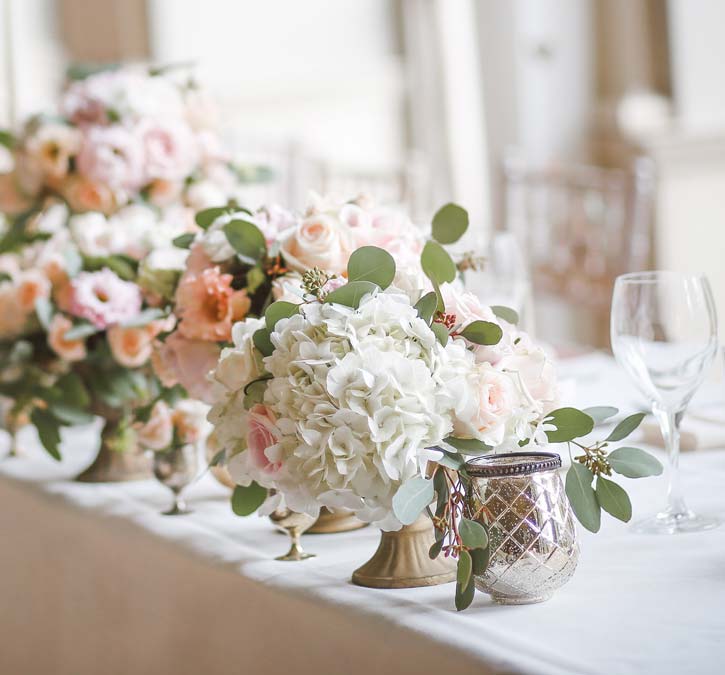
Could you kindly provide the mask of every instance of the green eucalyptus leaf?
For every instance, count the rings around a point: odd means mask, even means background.
[[[455,604],[457,611],[462,611],[469,607],[472,602],[475,595],[475,585],[471,579],[466,587],[462,587],[460,584],[456,583],[456,587]]]
[[[195,233],[185,233],[176,237],[172,240],[172,244],[176,247],[184,249],[189,249],[195,238]]]
[[[625,490],[616,483],[600,475],[597,477],[596,490],[596,494],[597,500],[602,509],[614,517],[624,522],[629,522],[632,516],[632,507],[631,502]]]
[[[441,448],[442,456],[440,459],[436,460],[438,464],[456,470],[462,469],[466,461],[456,452],[452,452],[442,449]]]
[[[31,414],[31,422],[36,427],[41,443],[46,451],[57,461],[61,461],[61,455],[58,447],[61,439],[60,434],[60,422],[53,414],[46,410],[35,408]]]
[[[605,440],[608,442],[617,442],[622,440],[631,434],[640,424],[646,415],[645,413],[636,413],[627,417],[618,424]]]
[[[548,424],[553,424],[556,428],[555,430],[546,432],[549,442],[553,443],[566,442],[587,435],[593,430],[594,424],[594,420],[587,414],[575,408],[567,407],[555,410],[548,415],[545,421]]]
[[[595,492],[592,486],[593,474],[587,467],[577,462],[573,462],[566,475],[565,488],[566,493],[575,515],[581,524],[588,530],[596,533],[600,529],[601,517],[600,505],[597,500]]]
[[[434,486],[433,480],[426,479],[421,476],[415,476],[402,483],[392,500],[393,512],[400,522],[406,525],[412,524],[426,507],[431,504],[435,497]]]
[[[361,301],[364,296],[375,292],[379,287],[375,284],[369,281],[362,280],[349,282],[343,286],[327,294],[324,301],[326,303],[334,303],[347,306],[357,310]]]
[[[463,439],[449,436],[444,439],[444,443],[445,443],[457,449],[460,454],[478,456],[489,453],[493,451],[492,447],[477,439]]]
[[[472,559],[470,553],[466,550],[461,550],[458,560],[457,569],[457,584],[462,588],[466,588],[471,581],[472,565]]]
[[[444,543],[444,539],[439,539],[433,543],[429,550],[429,555],[430,559],[436,559],[441,552]]]
[[[271,332],[273,332],[278,321],[284,318],[288,318],[298,313],[300,305],[284,301],[275,301],[267,309],[264,316],[267,329]]]
[[[266,327],[258,329],[253,335],[252,338],[254,346],[256,347],[263,356],[270,356],[275,350],[270,338],[270,332]]]
[[[158,308],[147,308],[135,316],[125,321],[120,325],[125,328],[142,327],[147,325],[156,320],[167,316],[165,312]]]
[[[441,244],[452,244],[459,240],[466,231],[469,225],[469,217],[466,210],[454,203],[448,203],[439,209],[434,216],[432,222],[432,235],[435,240]]]
[[[208,463],[208,467],[211,468],[215,467],[223,463],[225,459],[226,451],[225,449],[222,449],[216,452],[212,458]]]
[[[354,251],[350,257],[347,267],[349,282],[366,281],[374,283],[382,289],[387,288],[394,280],[396,273],[396,267],[394,259],[387,251],[375,246],[364,246]]]
[[[641,449],[634,447],[621,447],[611,452],[607,457],[607,460],[613,470],[617,473],[629,478],[639,478],[660,475],[663,471],[663,467],[658,459]]]
[[[420,298],[415,305],[415,309],[416,309],[420,318],[430,325],[433,317],[437,309],[438,299],[435,292],[429,292]]]
[[[99,332],[97,328],[90,323],[85,321],[82,321],[77,323],[64,334],[64,340],[69,341],[83,339]]]
[[[54,312],[52,303],[48,298],[40,297],[35,300],[35,310],[38,320],[45,331],[49,331]]]
[[[497,305],[492,305],[491,309],[496,317],[515,325],[519,323],[519,316],[517,312],[513,309],[505,306]]]
[[[487,345],[489,346],[498,344],[503,336],[503,332],[500,326],[496,323],[479,320],[476,320],[466,326],[460,333],[464,338],[473,343],[480,345]]]
[[[449,494],[448,484],[444,472],[440,470],[435,472],[433,478],[435,494],[436,494],[436,515],[440,515],[448,502]],[[438,534],[438,530],[436,530],[436,534]]]
[[[253,513],[263,504],[267,497],[267,489],[261,486],[257,482],[253,482],[248,486],[235,485],[231,500],[232,511],[239,516],[247,516]]]
[[[90,405],[91,399],[89,392],[80,376],[74,372],[69,372],[58,379],[54,388],[60,392],[64,400],[73,405],[80,408],[85,408]]]
[[[251,382],[244,387],[244,398],[243,402],[246,409],[249,410],[256,404],[264,403],[264,395],[270,378],[261,378]]]
[[[484,527],[479,523],[466,518],[462,518],[459,524],[459,533],[463,543],[468,549],[485,548],[488,546],[488,536]]]
[[[603,423],[603,422],[617,414],[619,412],[616,407],[608,406],[596,406],[592,407],[586,408],[581,411],[590,416],[594,421],[596,426]]]
[[[439,284],[451,282],[455,279],[457,272],[456,265],[450,256],[440,244],[429,240],[425,245],[421,257],[421,262],[422,268],[427,277]]]
[[[440,344],[444,347],[447,345],[450,335],[448,329],[441,323],[434,323],[430,326],[437,339]]]
[[[258,261],[264,258],[267,253],[267,247],[266,240],[263,234],[256,225],[248,221],[239,219],[235,219],[226,224],[223,229],[229,243],[239,256],[243,262],[254,265]]]
[[[234,213],[241,210],[237,208],[228,206],[222,206],[220,207],[214,207],[203,210],[197,213],[195,217],[195,221],[202,229],[206,229],[211,226],[216,219],[223,215]]]
[[[470,552],[472,559],[472,571],[473,575],[483,575],[488,566],[490,554],[490,546],[486,546],[485,548],[479,548],[471,550]]]
[[[12,132],[6,129],[0,129],[0,144],[10,150],[14,148],[17,142],[17,140]]]
[[[267,278],[265,272],[258,266],[254,266],[246,273],[246,285],[247,291],[250,295],[255,293],[260,286],[265,282]]]

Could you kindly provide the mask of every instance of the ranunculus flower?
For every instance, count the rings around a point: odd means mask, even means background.
[[[230,339],[232,323],[245,317],[252,303],[244,290],[234,291],[231,287],[232,275],[221,273],[220,268],[216,266],[204,270],[197,274],[186,272],[182,277],[176,292],[176,312],[180,319],[179,330],[184,338],[214,341],[226,341]]]
[[[63,314],[58,313],[53,316],[48,333],[48,344],[58,356],[67,361],[72,362],[83,360],[86,356],[86,349],[84,339],[66,340],[65,335],[73,326],[72,322]]]
[[[149,420],[145,423],[137,427],[137,434],[138,442],[144,447],[149,449],[158,451],[166,449],[171,445],[173,438],[173,425],[171,412],[167,404],[163,401],[157,401],[153,406]]]
[[[191,397],[209,403],[215,399],[214,392],[214,384],[207,378],[210,372],[215,366],[222,349],[215,343],[202,340],[190,340],[183,337],[176,331],[167,337],[164,343],[156,341],[151,358],[153,369],[163,384],[168,387],[179,384],[184,387]]]
[[[320,214],[309,216],[282,240],[280,249],[289,268],[303,273],[314,266],[334,274],[341,274],[345,272],[348,260],[353,250],[352,238],[348,227],[340,222],[335,217]]]
[[[153,329],[150,325],[139,327],[123,327],[119,325],[115,325],[108,328],[107,337],[113,358],[121,365],[127,368],[138,368],[148,361],[151,356],[154,336]]]
[[[77,161],[78,170],[81,175],[95,183],[105,184],[113,188],[121,188],[129,190],[137,190],[144,184],[145,178],[144,150],[138,135],[135,131],[120,125],[103,127],[95,126],[87,129]]]
[[[141,311],[142,299],[139,287],[130,282],[124,281],[109,269],[105,268],[96,272],[81,272],[71,280],[70,312],[75,316],[86,319],[99,329],[104,329],[114,324],[121,323],[134,317]]]
[[[46,176],[53,180],[59,180],[67,175],[71,158],[78,153],[81,143],[81,134],[76,128],[60,123],[51,122],[42,125],[29,137],[25,145],[25,149],[29,156]]]
[[[267,407],[261,404],[255,404],[250,410],[248,419],[247,446],[250,460],[257,469],[270,473],[278,471],[281,466],[281,462],[272,462],[265,452],[278,442],[279,433],[276,429],[276,420],[273,412]]]

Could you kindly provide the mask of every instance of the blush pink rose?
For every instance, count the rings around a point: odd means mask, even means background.
[[[266,472],[273,473],[279,470],[281,466],[281,462],[272,462],[266,454],[266,450],[278,442],[279,436],[276,427],[276,419],[273,412],[267,407],[261,404],[255,404],[249,412],[247,439],[247,447],[251,463],[258,469]]]
[[[168,336],[164,342],[156,341],[151,358],[151,362],[155,372],[163,384],[168,387],[178,384],[185,388],[191,397],[209,403],[214,401],[214,385],[208,378],[208,374],[214,369],[222,349],[215,343],[202,340],[188,340],[176,332]]]
[[[163,179],[169,181],[180,181],[191,174],[198,160],[198,149],[193,135],[189,127],[180,121],[169,120],[164,122],[156,121],[148,121],[142,122],[138,129],[145,153],[145,162],[146,180]]]
[[[162,401],[158,401],[153,406],[149,420],[144,424],[140,425],[136,427],[138,441],[143,447],[157,451],[166,449],[171,445],[173,438],[173,424],[171,411],[166,403]]]
[[[280,249],[288,267],[301,273],[314,266],[333,274],[343,274],[346,270],[348,260],[355,247],[348,226],[333,217],[321,214],[315,214],[308,217],[283,239]]]

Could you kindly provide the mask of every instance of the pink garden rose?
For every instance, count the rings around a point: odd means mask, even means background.
[[[149,120],[144,122],[138,127],[137,132],[141,137],[145,155],[145,167],[146,177],[144,183],[156,179],[163,179],[169,181],[181,181],[191,174],[198,160],[199,154],[195,139],[188,126],[177,120],[170,120],[162,122]]]
[[[315,214],[306,218],[282,240],[281,251],[288,266],[295,271],[303,272],[314,266],[333,274],[344,274],[348,260],[355,247],[349,227],[330,215]]]
[[[277,443],[279,436],[276,426],[276,419],[272,410],[261,404],[255,404],[249,412],[247,439],[247,448],[252,465],[260,470],[271,473],[278,471],[281,467],[281,463],[271,461],[266,452],[269,448]]]
[[[214,386],[207,376],[214,369],[222,349],[213,342],[201,340],[192,340],[182,337],[178,332],[174,332],[165,339],[164,343],[156,341],[151,359],[154,370],[164,386],[168,387],[178,384],[184,387],[191,397],[209,403],[213,402],[214,398],[213,392]]]
[[[140,312],[142,305],[142,298],[140,288],[131,282],[124,281],[109,269],[105,268],[100,271],[94,272],[80,272],[70,283],[69,310],[71,314],[89,321],[100,330],[131,319]]]
[[[142,187],[146,178],[144,148],[137,132],[120,125],[114,125],[105,127],[91,127],[87,129],[77,161],[78,169],[81,175],[93,182],[107,185],[112,188],[121,188],[134,191]]]

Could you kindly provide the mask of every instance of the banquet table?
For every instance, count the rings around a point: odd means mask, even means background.
[[[318,556],[302,562],[274,561],[288,544],[265,517],[236,518],[229,509],[228,492],[206,473],[187,490],[193,515],[166,518],[158,513],[168,505],[169,493],[155,481],[90,485],[69,480],[94,456],[97,429],[76,429],[64,437],[64,461],[58,464],[45,457],[27,433],[22,456],[0,460],[0,587],[4,603],[0,628],[0,672],[4,675],[64,675],[268,673],[412,673],[651,674],[723,673],[725,658],[725,526],[709,532],[668,537],[634,534],[627,525],[606,517],[598,536],[581,530],[581,558],[575,576],[546,603],[522,606],[499,606],[480,593],[466,612],[456,613],[452,585],[389,591],[352,586],[349,575],[375,551],[380,534],[371,527],[344,534],[304,536],[304,546]],[[598,353],[561,362],[566,392],[579,406],[618,403],[623,411],[633,412],[642,403],[610,357]],[[692,509],[725,516],[725,436],[722,448],[682,454],[682,483]],[[645,516],[663,505],[667,482],[662,478],[626,481],[636,515]]]

